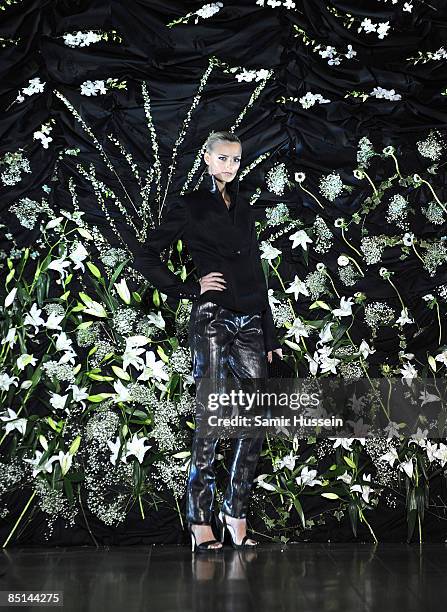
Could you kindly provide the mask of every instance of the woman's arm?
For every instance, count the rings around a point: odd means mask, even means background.
[[[149,230],[145,243],[141,244],[129,231],[123,231],[122,236],[133,254],[133,266],[159,290],[169,296],[180,299],[185,298],[193,299],[199,297],[201,292],[201,284],[197,281],[189,280],[183,281],[162,262],[160,256],[161,252],[182,236],[186,225],[186,203],[182,200],[177,200],[165,211],[161,224],[157,227]]]

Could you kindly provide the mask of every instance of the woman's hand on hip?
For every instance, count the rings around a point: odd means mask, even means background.
[[[201,286],[201,294],[209,290],[216,290],[221,291],[226,289],[226,282],[221,272],[211,272],[198,279]]]
[[[273,352],[277,353],[281,359],[283,358],[282,349],[283,348],[279,348],[272,351],[268,351],[267,356],[268,362],[271,363],[272,361],[273,356]]]

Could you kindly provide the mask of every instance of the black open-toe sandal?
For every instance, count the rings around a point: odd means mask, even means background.
[[[230,535],[231,539],[231,543],[234,549],[243,549],[254,548],[258,545],[257,541],[247,535],[243,537],[240,543],[236,543],[234,539],[235,532],[233,526],[228,524],[224,513],[220,512],[216,516],[216,520],[218,525],[220,541],[224,544],[225,533],[225,529],[227,529]],[[247,541],[252,540],[256,544],[248,544]]]
[[[191,540],[192,552],[202,553],[203,552],[220,552],[223,550],[223,546],[215,547],[209,545],[213,544],[220,542],[215,539],[205,541],[198,544],[196,542],[196,538],[194,533],[192,530],[191,525],[192,524],[188,523],[188,530],[191,536]]]

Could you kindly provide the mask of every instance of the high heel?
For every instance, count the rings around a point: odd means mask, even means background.
[[[255,548],[258,544],[258,542],[246,534],[242,539],[240,543],[235,543],[235,531],[233,525],[230,525],[227,523],[225,514],[220,511],[216,518],[218,523],[220,541],[224,544],[225,533],[225,529],[227,529],[230,535],[231,539],[231,543],[234,549]],[[254,541],[256,544],[246,544],[249,539]]]
[[[192,552],[202,553],[203,552],[218,552],[223,550],[223,546],[215,547],[209,546],[218,542],[218,540],[214,539],[205,541],[197,544],[195,535],[192,529],[191,523],[188,523],[188,530],[191,537],[191,544]]]

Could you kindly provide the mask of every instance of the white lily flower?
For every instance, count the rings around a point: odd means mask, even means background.
[[[333,338],[331,331],[331,328],[334,324],[334,322],[327,322],[322,330],[320,331],[319,336],[319,342],[318,340],[316,344],[317,348],[320,345],[325,344],[331,341]]]
[[[126,457],[127,459],[130,455],[134,455],[136,457],[140,464],[143,462],[145,453],[153,446],[151,445],[145,446],[147,439],[145,436],[138,438],[137,434],[135,433],[130,441],[127,442],[127,452]]]
[[[36,449],[34,459],[23,459],[24,462],[27,462],[34,466],[33,472],[32,474],[34,479],[40,472],[44,472],[51,473],[52,471],[52,463],[58,459],[54,456],[49,459],[42,465],[38,465],[44,453]]]
[[[398,469],[405,472],[407,476],[411,479],[413,475],[414,466],[411,458],[410,460],[403,462],[400,464]]]
[[[318,370],[319,364],[319,357],[317,352],[315,350],[313,357],[306,353],[304,357],[308,360],[309,364],[310,373],[314,376],[315,376]]]
[[[6,372],[2,372],[1,374],[0,372],[0,391],[8,391],[10,386],[13,385],[18,386],[18,377],[16,376],[9,376]]]
[[[37,362],[37,359],[31,354],[24,353],[17,358],[16,363],[19,370],[24,370],[27,365],[30,364],[34,366]]]
[[[68,394],[67,394],[63,396],[59,394],[55,393],[51,393],[50,404],[56,409],[65,409],[65,405],[68,397]]]
[[[403,326],[403,325],[408,323],[409,324],[414,323],[413,319],[411,319],[408,315],[408,311],[407,307],[405,307],[401,310],[401,314],[400,316],[396,321],[399,325]]]
[[[257,476],[254,480],[257,484],[257,486],[269,491],[275,491],[275,487],[269,483],[265,482],[265,478],[269,476],[268,474],[262,474]]]
[[[59,462],[61,467],[62,476],[66,476],[65,475],[69,470],[72,464],[73,457],[69,452],[65,453],[63,451],[59,451],[59,452],[56,458]]]
[[[82,244],[83,243],[78,243],[76,247],[68,256],[72,261],[75,264],[74,269],[76,270],[81,268],[83,273],[85,271],[85,267],[82,262],[87,258],[88,252]]]
[[[34,328],[34,332],[37,333],[41,325],[45,325],[44,320],[39,316],[42,310],[38,308],[36,303],[33,303],[30,310],[26,315],[24,319],[24,325],[33,325],[35,329]]]
[[[442,468],[447,462],[447,447],[444,443],[440,442],[438,447],[434,454],[436,458],[441,464]]]
[[[371,348],[366,341],[366,340],[362,339],[362,341],[359,347],[359,354],[365,359],[371,354],[375,353],[376,349]]]
[[[299,230],[290,236],[289,235],[289,240],[292,240],[292,250],[298,246],[302,246],[303,250],[307,251],[307,244],[313,243],[313,241],[304,230]]]
[[[64,269],[68,267],[72,264],[64,258],[59,258],[61,259],[52,260],[48,266],[48,269],[52,269],[56,271],[61,275],[61,279],[64,279],[67,275],[67,270]]]
[[[49,315],[47,320],[44,324],[47,329],[60,330],[62,329],[60,325],[59,325],[62,320],[63,320],[65,315],[64,314],[60,315],[56,315],[54,312]]]
[[[115,465],[117,460],[119,451],[121,447],[121,443],[118,435],[113,443],[111,440],[107,441],[107,444],[112,453],[110,456],[110,460],[113,465]],[[127,457],[124,450],[121,458],[121,462],[127,463]],[[126,448],[126,442],[124,442],[123,447]]]
[[[302,282],[296,274],[293,281],[285,291],[287,293],[293,293],[296,301],[298,298],[299,293],[301,293],[305,296],[309,296],[309,293],[305,284],[303,281]]]
[[[340,307],[336,309],[332,310],[332,315],[342,317],[347,316],[351,316],[352,314],[352,308],[353,302],[351,297],[347,298],[343,297],[342,295],[340,302]]]
[[[261,259],[265,259],[269,261],[269,263],[276,258],[281,255],[282,251],[274,247],[266,241],[260,243]]]
[[[322,484],[322,481],[316,478],[317,474],[317,470],[309,470],[308,466],[304,466],[299,475],[295,479],[296,483],[300,486],[307,486],[312,487],[318,484]]]
[[[154,378],[157,380],[169,380],[169,376],[165,370],[165,363],[161,360],[157,360],[154,351],[146,351],[146,363],[143,371],[137,379],[138,380],[146,381]]]
[[[371,488],[368,484],[364,485],[356,484],[350,487],[350,491],[355,491],[361,493],[362,497],[366,503],[369,503],[369,496],[372,492]],[[371,479],[371,475],[364,475],[363,478],[364,481],[370,481]]]
[[[130,304],[131,300],[131,296],[129,288],[128,288],[126,280],[124,278],[118,283],[114,283],[114,286],[119,296],[123,301],[124,303],[129,304]]]
[[[127,388],[121,381],[122,380],[116,380],[113,385],[116,392],[116,394],[114,398],[115,403],[120,402],[126,402],[130,401],[131,397],[131,396]]]
[[[149,323],[153,324],[154,325],[160,329],[165,329],[165,321],[160,311],[159,310],[157,314],[150,312],[147,318]]]
[[[3,412],[3,416],[0,416],[0,420],[6,423],[4,427],[6,435],[15,429],[24,437],[26,431],[27,421],[25,418],[19,418],[16,412],[11,409],[12,408],[7,408],[7,411]]]
[[[294,321],[291,327],[285,335],[287,337],[294,336],[296,343],[299,343],[302,337],[309,337],[309,332],[305,325],[302,322],[298,316]]]
[[[12,349],[16,343],[16,341],[15,336],[17,327],[13,327],[9,329],[7,334],[6,337],[1,340],[1,344],[5,344],[8,343],[10,349]]]
[[[67,336],[66,332],[62,331],[58,336],[57,334],[56,343],[56,350],[59,351],[63,351],[70,350],[72,347],[72,340]]]
[[[398,454],[394,446],[390,446],[388,452],[378,458],[379,461],[383,461],[387,462],[390,466],[394,467],[394,463],[399,460]]]
[[[333,444],[333,449],[337,448],[339,446],[349,451],[352,451],[352,444],[354,440],[354,438],[336,438],[330,437],[327,439],[334,440],[336,441]]]

